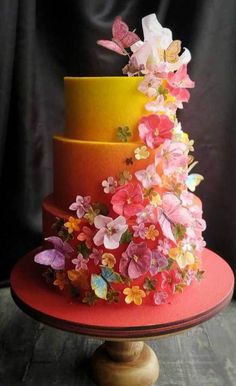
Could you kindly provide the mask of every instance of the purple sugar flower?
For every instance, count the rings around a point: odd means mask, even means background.
[[[77,195],[76,197],[76,201],[70,205],[69,209],[76,212],[78,218],[82,218],[87,211],[89,210],[90,206],[91,197],[89,196],[81,197],[83,196]]]
[[[157,250],[153,250],[152,253],[151,266],[149,272],[150,272],[152,276],[156,275],[160,270],[167,267],[168,265],[168,259],[162,254]]]
[[[122,275],[130,278],[135,279],[139,277],[149,271],[151,263],[152,255],[151,249],[147,248],[145,241],[138,244],[130,242],[129,246],[123,254],[120,261],[119,270]]]

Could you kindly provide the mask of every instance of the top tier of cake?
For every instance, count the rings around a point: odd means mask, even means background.
[[[83,77],[79,78],[69,77],[65,77],[64,81],[65,89],[65,137],[75,139],[90,141],[117,142],[117,127],[128,126],[133,133],[132,140],[134,142],[139,141],[137,130],[138,119],[146,113],[144,107],[147,100],[145,95],[137,91],[141,78],[137,77]]]

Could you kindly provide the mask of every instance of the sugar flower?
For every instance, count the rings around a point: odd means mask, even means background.
[[[157,151],[155,158],[155,162],[156,166],[160,163],[162,164],[164,174],[170,174],[176,171],[177,168],[187,168],[189,159],[188,156],[188,149],[185,143],[179,142],[174,142],[167,139]]]
[[[146,223],[150,222],[153,223],[157,223],[159,214],[158,208],[156,208],[152,205],[146,205],[141,211],[137,213],[137,217],[136,220],[137,224]]]
[[[156,275],[159,271],[167,267],[168,265],[168,259],[161,253],[157,250],[153,250],[152,253],[151,266],[149,270],[152,276]]]
[[[195,262],[195,258],[193,254],[189,251],[185,251],[183,250],[179,247],[174,247],[176,248],[171,248],[169,252],[169,257],[176,261],[178,265],[181,269],[183,269],[188,265],[190,265],[194,263]]]
[[[113,207],[114,212],[127,218],[131,217],[135,215],[143,209],[143,195],[141,187],[139,184],[134,184],[130,183],[128,184],[127,184],[123,187],[119,188],[113,196],[111,200],[111,203]]]
[[[137,171],[135,174],[136,178],[141,182],[143,187],[146,189],[148,189],[154,186],[159,185],[160,185],[161,181],[161,179],[159,175],[157,174],[155,165],[153,164],[151,164],[144,170]]]
[[[142,223],[136,225],[132,225],[134,226],[132,227],[134,231],[133,236],[136,237],[140,237],[141,239],[145,239],[146,233],[148,228],[146,227],[144,223],[140,222]]]
[[[56,272],[56,279],[54,280],[53,285],[58,286],[60,290],[63,290],[66,286],[68,284],[68,280],[66,274],[66,272],[64,271],[60,272]]]
[[[142,243],[137,244],[131,241],[126,250],[122,255],[120,262],[119,268],[119,272],[124,276],[128,277],[131,279],[135,279],[141,276],[147,272],[150,268],[152,255],[151,250],[147,246],[145,242],[140,242]]]
[[[164,238],[163,240],[161,239],[158,240],[158,245],[157,247],[158,251],[167,256],[168,254],[169,248],[170,250],[171,245],[170,241],[168,239]]]
[[[93,259],[94,264],[97,265],[101,263],[102,256],[103,254],[103,250],[101,250],[103,249],[99,250],[95,248],[94,249],[93,247],[92,252],[89,256],[90,259]]]
[[[79,225],[81,221],[82,220],[76,219],[73,217],[71,215],[66,223],[64,223],[64,227],[66,227],[68,231],[69,234],[71,234],[75,231],[79,231],[80,228]]]
[[[101,215],[97,215],[94,222],[95,227],[100,230],[95,234],[93,240],[96,246],[104,245],[106,249],[115,249],[119,247],[119,244],[122,234],[127,230],[128,226],[126,223],[126,219],[122,216],[120,216],[113,220],[112,218]]]
[[[112,177],[108,177],[107,180],[102,181],[102,185],[104,189],[104,191],[106,194],[110,193],[114,193],[117,186],[117,181]]]
[[[63,270],[65,267],[65,259],[73,250],[69,243],[65,242],[62,241],[62,239],[56,236],[50,236],[52,237],[45,238],[45,240],[53,244],[54,249],[44,250],[36,254],[33,260],[37,263],[48,266],[51,266],[52,269],[57,270]]]
[[[90,205],[91,197],[89,196],[81,197],[83,196],[78,195],[77,194],[76,201],[70,205],[69,209],[76,212],[78,218],[82,218],[86,212],[87,212],[90,207]]]
[[[191,56],[189,51],[185,47],[183,54],[179,56],[170,56],[171,59],[168,60],[167,55],[171,48],[171,44],[173,45],[172,33],[170,29],[164,28],[159,23],[155,14],[151,14],[141,19],[142,23],[144,38],[144,42],[140,41],[131,46],[133,53],[132,57],[135,57],[137,65],[144,65],[147,69],[149,63],[156,65],[161,62],[166,61],[166,68],[170,71],[174,71],[178,69],[182,64],[187,64],[191,60]]]
[[[149,226],[146,232],[145,237],[146,239],[150,240],[155,241],[156,237],[159,235],[159,231],[156,229],[155,224],[154,226],[153,224]]]
[[[85,259],[81,253],[80,252],[75,259],[72,259],[72,263],[75,265],[75,269],[79,271],[81,269],[86,270],[89,268],[87,267],[88,259]]]
[[[173,269],[169,271],[164,271],[160,273],[161,277],[161,288],[166,292],[171,294],[175,292],[175,286],[181,282],[181,278],[179,272],[176,270]]]
[[[82,231],[77,237],[78,240],[81,241],[85,241],[87,248],[91,248],[92,244],[92,240],[94,233],[91,228],[87,227],[88,226],[83,226]]]
[[[116,262],[116,259],[114,255],[110,253],[104,253],[102,256],[102,264],[103,266],[107,266],[109,268],[113,268]]]
[[[146,146],[145,145],[140,147],[139,147],[134,150],[135,156],[136,159],[138,160],[145,159],[149,158],[150,154]]]
[[[168,299],[168,295],[167,292],[161,291],[157,291],[156,293],[155,291],[154,298],[154,303],[157,305],[165,304],[166,303]]]
[[[141,118],[138,128],[140,137],[147,145],[148,147],[153,148],[157,147],[165,141],[165,139],[170,139],[172,136],[172,130],[174,123],[170,120],[168,116],[164,115],[159,116],[155,114],[150,114],[152,115],[145,116]]]
[[[138,90],[145,94],[150,98],[157,96],[158,89],[161,83],[161,79],[152,74],[147,74],[140,83],[138,87]]]
[[[175,72],[169,72],[167,75],[167,80],[169,85],[175,88],[193,88],[195,85],[196,84],[192,81],[187,73],[187,66],[188,65],[184,64]]]
[[[119,172],[118,181],[119,185],[125,185],[130,181],[132,180],[132,176],[128,170],[125,170],[120,173]]]
[[[125,300],[126,303],[129,304],[133,302],[137,305],[141,305],[142,303],[142,299],[147,296],[146,295],[144,291],[139,288],[139,286],[131,286],[133,287],[129,288],[128,287],[123,290],[123,294],[126,295]]]

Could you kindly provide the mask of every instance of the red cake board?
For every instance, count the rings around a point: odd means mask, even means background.
[[[232,297],[234,284],[234,275],[228,264],[221,257],[206,248],[203,253],[203,268],[205,272],[203,280],[199,283],[195,282],[185,289],[183,293],[174,295],[170,303],[158,306],[147,304],[141,306],[121,304],[107,304],[102,302],[91,307],[81,303],[74,299],[68,299],[56,288],[46,283],[41,274],[44,268],[33,261],[34,255],[40,249],[36,249],[25,256],[15,265],[11,275],[11,285],[12,295],[17,305],[32,317],[49,325],[65,330],[96,337],[110,339],[129,339],[146,338],[173,333],[192,327],[212,317],[228,305]]]

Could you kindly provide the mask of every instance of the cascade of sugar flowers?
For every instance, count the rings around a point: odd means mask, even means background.
[[[187,72],[187,65],[192,57],[186,47],[181,55],[181,41],[172,39],[171,31],[161,26],[154,13],[142,18],[142,23],[144,38],[143,42],[118,16],[114,21],[112,29],[113,40],[99,40],[98,44],[103,46],[129,58],[128,64],[123,68],[123,73],[129,76],[142,75],[138,90],[147,96],[146,115],[140,118],[138,126],[139,137],[142,143],[126,161],[126,166],[143,159],[149,159],[151,151],[155,150],[155,159],[143,170],[138,170],[132,175],[127,169],[121,170],[118,176],[108,176],[101,184],[104,194],[111,195],[110,204],[117,217],[113,218],[109,216],[109,209],[100,204],[93,204],[90,196],[83,197],[78,195],[69,208],[77,217],[70,216],[68,220],[56,225],[58,235],[46,239],[53,244],[53,249],[42,251],[35,256],[35,261],[41,264],[48,265],[54,274],[53,283],[62,289],[66,286],[84,291],[85,295],[81,301],[92,305],[99,299],[118,302],[123,294],[125,302],[140,305],[145,297],[152,296],[155,305],[159,305],[168,302],[169,297],[176,292],[180,292],[195,279],[200,280],[203,273],[200,262],[201,253],[206,243],[201,235],[205,228],[200,201],[192,193],[203,178],[200,174],[189,173],[197,163],[189,153],[193,151],[194,143],[183,130],[176,114],[178,108],[183,109],[183,102],[188,102],[190,95],[188,89],[195,87]],[[125,143],[132,135],[128,127],[119,127],[117,133],[118,138]],[[112,251],[119,248],[121,244],[127,244],[118,264]],[[71,260],[75,268],[67,270],[65,260],[76,248],[77,256]],[[89,276],[88,265],[92,263],[101,270]],[[75,249],[71,246],[70,239],[76,239],[78,243]],[[142,284],[135,282],[145,275],[145,279]],[[121,293],[119,285],[123,285]]]

